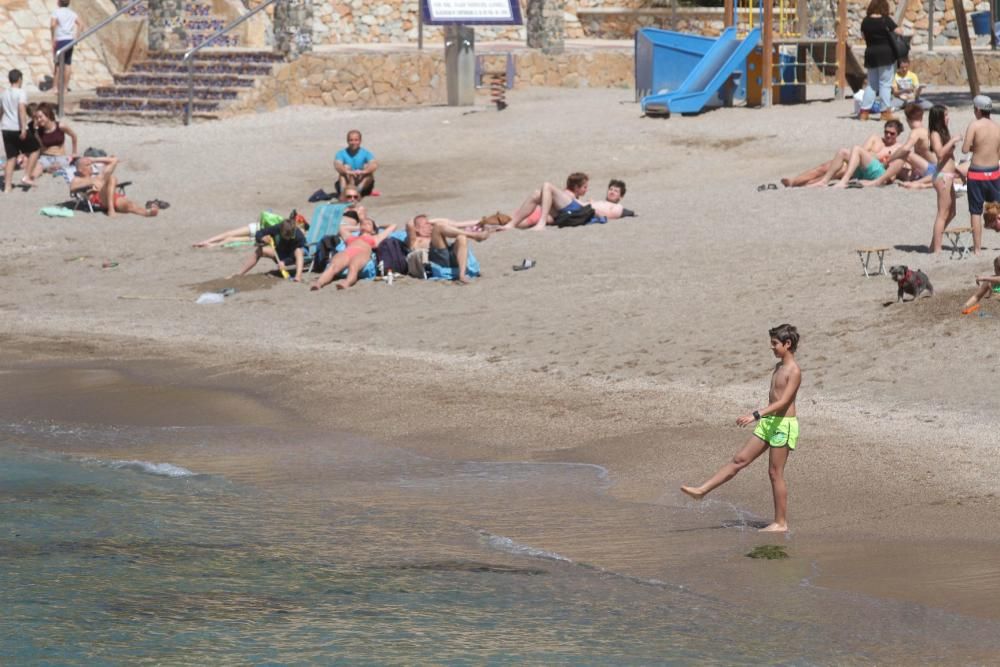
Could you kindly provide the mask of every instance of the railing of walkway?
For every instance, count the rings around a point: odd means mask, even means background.
[[[282,0],[269,0],[220,29],[186,52],[183,57],[182,62],[187,64],[188,78],[188,99],[185,111],[184,125],[189,125],[192,117],[194,102],[194,79],[193,56],[202,49],[210,45],[214,40],[230,31],[261,11]]]
[[[64,115],[65,77],[65,53],[70,49],[115,20],[136,6],[147,0],[133,0],[105,19],[93,27],[87,30],[78,37],[55,52],[55,59],[57,64],[58,108],[60,115]]]

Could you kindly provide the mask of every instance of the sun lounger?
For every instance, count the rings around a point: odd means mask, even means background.
[[[90,195],[94,190],[93,186],[89,185],[70,190],[70,194],[72,203],[72,208],[76,210],[81,210],[85,206],[90,213],[94,213],[95,207],[90,200]],[[117,193],[124,196],[126,187],[131,185],[133,181],[125,181],[117,184],[116,189]]]

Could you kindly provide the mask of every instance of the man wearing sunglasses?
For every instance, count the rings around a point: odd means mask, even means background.
[[[891,120],[886,122],[882,136],[873,134],[860,146],[840,149],[832,160],[820,164],[793,177],[780,179],[784,187],[801,187],[818,185],[832,169],[832,173],[825,183],[834,178],[841,178],[845,173],[847,164],[854,149],[860,149],[870,154],[883,156],[887,159],[891,152],[896,147],[898,138],[902,130],[902,124],[897,120]]]

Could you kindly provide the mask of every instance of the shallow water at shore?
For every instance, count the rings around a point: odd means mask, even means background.
[[[717,501],[698,507],[623,503],[607,497],[608,473],[594,465],[436,460],[344,434],[322,434],[261,423],[245,426],[203,416],[169,423],[189,394],[175,386],[141,418],[126,424],[43,420],[32,414],[5,414],[0,431],[0,603],[7,612],[0,622],[0,662],[70,664],[168,662],[173,664],[466,662],[594,664],[627,663],[788,664],[953,662],[977,664],[996,652],[998,623],[867,593],[827,591],[806,547],[788,539],[792,560],[755,564],[741,556],[758,542],[751,515]],[[80,396],[76,414],[93,414],[85,406],[110,390],[134,397],[129,380],[113,373],[100,380],[111,384]],[[723,595],[719,578],[740,581],[740,589]],[[248,401],[219,391],[223,408]],[[23,401],[30,401],[30,383],[21,383]]]

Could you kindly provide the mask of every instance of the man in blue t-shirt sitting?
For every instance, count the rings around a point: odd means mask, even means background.
[[[363,197],[371,194],[374,186],[374,173],[378,167],[373,154],[361,146],[362,138],[361,132],[357,129],[348,131],[347,138],[347,147],[339,151],[335,157],[335,168],[338,174],[338,181],[335,192],[337,196],[349,185],[355,186],[360,192]]]

